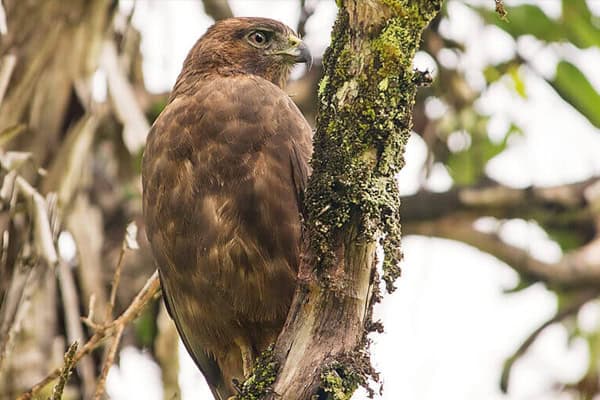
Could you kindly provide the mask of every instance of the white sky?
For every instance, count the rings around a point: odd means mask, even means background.
[[[387,333],[374,336],[373,357],[385,384],[383,399],[444,400],[536,400],[569,399],[566,395],[551,395],[553,381],[576,381],[584,371],[588,358],[586,344],[578,341],[567,347],[566,331],[560,324],[547,329],[513,369],[509,395],[501,395],[498,385],[502,365],[529,333],[552,315],[556,308],[555,296],[538,284],[516,294],[506,295],[501,292],[517,283],[516,273],[492,257],[465,245],[433,238],[407,237],[403,242],[405,258],[398,290],[375,311],[384,322]],[[600,173],[600,132],[558,98],[546,83],[526,68],[523,72],[529,98],[523,99],[514,94],[509,81],[498,81],[478,102],[479,110],[492,116],[490,135],[514,121],[524,129],[525,135],[511,141],[510,148],[491,162],[488,171],[494,178],[513,186],[561,184]],[[480,32],[482,22],[466,7],[456,0],[449,3],[450,20],[442,26],[445,34],[467,43],[467,51],[458,67],[466,71],[472,86],[481,86],[480,68],[491,60],[497,62],[511,57],[517,49],[525,56],[533,54],[532,65],[545,76],[551,76],[559,56],[578,64],[600,91],[600,49],[582,51],[566,46],[548,48],[530,37],[516,45],[512,38],[492,26]],[[156,91],[169,90],[190,47],[210,24],[197,0],[140,0],[133,20],[143,33],[144,71],[149,89]],[[107,389],[113,399],[162,399],[158,367],[132,347],[123,350],[119,367],[112,368]],[[295,27],[299,12],[296,0],[229,0],[235,14],[273,17]],[[513,221],[505,227],[504,235],[529,248],[534,255],[546,259],[560,257],[560,251],[536,225],[521,221]],[[322,0],[308,25],[307,41],[315,55],[322,53],[329,40],[329,30],[336,13],[334,2]],[[414,136],[407,147],[407,165],[399,179],[405,193],[415,192],[419,186],[419,172],[425,156],[422,140]],[[181,347],[182,365],[180,379],[185,399],[209,399],[202,377]],[[580,318],[582,324],[593,330],[600,322],[600,305],[587,306]],[[446,190],[452,181],[440,165],[427,184],[437,190]],[[531,1],[553,16],[560,15],[560,0]],[[600,0],[587,1],[596,14],[600,14]],[[428,66],[427,57],[419,57],[416,64],[421,68]],[[494,0],[478,0],[469,3],[491,4]],[[355,400],[367,398],[362,391],[354,396]],[[526,1],[506,1],[508,5]]]

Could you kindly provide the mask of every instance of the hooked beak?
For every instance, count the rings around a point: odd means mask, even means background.
[[[307,67],[308,71],[311,68],[313,60],[311,53],[308,47],[304,42],[300,42],[300,43],[296,49],[299,52],[295,59],[296,62],[301,63],[305,63]]]
[[[308,47],[303,41],[295,36],[289,36],[289,42],[291,46],[287,49],[279,52],[276,54],[284,54],[292,57],[295,63],[303,63],[307,64],[307,68],[310,69],[312,65],[312,56]]]

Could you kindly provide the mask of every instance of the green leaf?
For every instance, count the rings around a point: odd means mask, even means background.
[[[532,35],[543,41],[550,42],[554,42],[564,40],[563,27],[559,22],[548,17],[540,8],[530,4],[525,4],[514,7],[505,7],[508,14],[508,21],[502,20],[492,9],[473,7],[484,19],[487,23],[495,25],[508,33],[515,38],[525,35]]]
[[[133,324],[135,336],[142,347],[152,347],[155,339],[158,333],[156,318],[158,303],[157,301],[153,301],[150,307],[146,307],[139,317],[135,320]]]
[[[567,252],[579,248],[587,242],[588,238],[584,237],[581,233],[573,229],[566,228],[548,227],[544,227],[549,237],[557,243],[561,248],[562,252]]]
[[[520,76],[520,71],[519,69],[522,64],[522,60],[520,58],[516,58],[510,60],[506,62],[499,63],[494,65],[489,65],[485,67],[483,73],[487,83],[491,84],[497,81],[507,74],[513,74],[520,80],[523,85],[524,90],[524,85]],[[515,86],[517,83],[515,80]],[[513,80],[515,77],[513,75]]]
[[[581,16],[586,19],[591,19],[592,14],[587,5],[586,0],[562,0],[562,7],[563,19],[567,19],[570,14],[574,13]]]
[[[565,61],[561,61],[557,66],[555,79],[549,82],[561,97],[590,121],[595,127],[600,128],[600,95],[595,89],[582,72],[574,65]]]
[[[501,143],[493,143],[486,134],[476,134],[472,133],[471,136],[473,141],[469,149],[455,153],[451,153],[448,158],[447,165],[450,174],[456,184],[461,185],[469,185],[478,182],[483,176],[485,172],[485,167],[488,161],[506,149],[508,135]]]
[[[585,0],[562,0],[562,6],[563,26],[567,37],[574,45],[580,48],[586,48],[600,46],[600,30],[595,25],[593,19],[594,17],[590,11]]]
[[[527,96],[525,83],[521,75],[520,70],[518,66],[513,67],[509,69],[510,76],[513,82],[515,90],[520,97],[525,99]]]
[[[495,82],[499,80],[503,75],[501,72],[498,68],[494,66],[490,65],[486,66],[483,72],[485,78],[487,83],[490,84]]]
[[[458,185],[469,185],[475,183],[481,175],[482,169],[475,161],[468,150],[450,154],[447,163],[448,170],[454,182]]]

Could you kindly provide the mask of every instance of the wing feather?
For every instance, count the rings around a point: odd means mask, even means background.
[[[194,346],[192,338],[187,332],[182,320],[176,313],[176,308],[172,307],[169,293],[167,287],[163,284],[164,280],[159,269],[159,273],[161,284],[162,296],[167,310],[171,318],[175,323],[177,330],[188,353],[198,367],[205,378],[214,397],[218,400],[226,400],[229,396],[229,392],[223,380],[223,375],[216,361],[211,355],[206,353],[201,346]]]
[[[232,378],[241,379],[241,357],[236,341],[240,336],[259,352],[276,337],[284,323],[296,284],[300,242],[300,216],[303,193],[310,172],[309,159],[312,151],[311,128],[290,98],[280,88],[257,76],[232,76],[196,82],[197,88],[172,98],[156,121],[149,135],[143,162],[144,210],[148,237],[160,271],[165,303],[186,348],[205,377],[215,397],[224,400],[234,394]]]

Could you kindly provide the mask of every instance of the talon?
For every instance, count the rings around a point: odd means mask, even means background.
[[[237,392],[239,394],[243,393],[242,392],[242,385],[239,381],[238,379],[233,378],[231,382],[233,387]],[[227,400],[232,400],[230,399],[235,398],[238,396],[233,396]]]

